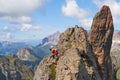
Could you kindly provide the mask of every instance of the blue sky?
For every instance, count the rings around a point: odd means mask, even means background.
[[[83,27],[88,30],[89,30],[92,22],[92,20],[95,15],[100,9],[103,5],[108,5],[111,9],[111,11],[113,15],[114,25],[115,29],[120,29],[119,24],[120,26],[120,0],[0,0],[0,41],[24,41],[35,40],[39,40],[50,34],[54,33],[54,32],[58,31],[62,32],[68,28],[74,26],[74,25],[78,25]]]

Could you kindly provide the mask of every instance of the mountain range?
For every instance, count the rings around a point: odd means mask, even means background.
[[[23,42],[13,42],[7,41],[3,41],[1,42],[0,43],[0,54],[5,55],[9,54],[10,53],[16,54],[19,49],[22,48],[29,46],[25,43]]]
[[[32,46],[31,45],[25,42],[15,42],[5,41],[1,41],[0,44],[0,54],[5,55],[10,53],[14,53],[15,54],[20,50],[27,47],[27,48],[31,48],[28,46]],[[37,46],[34,47],[34,49],[40,47],[38,48],[43,47],[47,45],[49,45],[46,47],[49,47],[51,45],[56,45],[59,40],[60,32],[56,31],[58,32],[52,33],[54,34],[49,35],[41,40],[37,41],[37,43],[38,41]],[[113,36],[113,44],[114,46],[119,44],[120,42],[120,30],[115,30]],[[34,42],[33,40],[32,42]],[[42,55],[41,57],[43,57]],[[33,47],[32,48],[33,50]]]

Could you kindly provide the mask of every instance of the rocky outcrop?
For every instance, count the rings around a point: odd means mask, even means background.
[[[60,39],[58,43],[57,47],[59,50],[59,57],[58,61],[56,58],[56,63],[54,64],[55,63],[48,61],[49,57],[43,59],[37,68],[36,72],[35,73],[34,80],[80,80],[78,79],[87,80],[91,80],[89,79],[96,80],[101,80],[100,76],[98,72],[97,63],[92,51],[92,49],[87,38],[88,38],[86,31],[83,28],[76,26],[74,28],[70,28],[65,31],[65,32],[60,35]],[[94,72],[96,74],[93,74],[93,70]],[[95,77],[92,77],[93,76]]]
[[[90,36],[88,36],[86,30],[85,30],[81,27],[76,26],[68,29],[60,35],[59,41],[57,45],[58,50],[59,52],[59,56],[51,61],[49,58],[49,57],[44,58],[38,66],[35,73],[34,80],[116,80],[114,79],[113,78],[114,74],[112,74],[112,64],[110,55],[110,51],[112,42],[113,30],[114,32],[112,16],[110,10],[108,6],[103,6],[101,10],[97,14],[94,18],[90,33]],[[55,60],[55,62],[51,62],[54,60]]]
[[[99,80],[101,80],[97,70],[97,63],[95,59],[93,54],[92,49],[87,38],[88,38],[87,33],[83,28],[79,28],[77,25],[75,28],[70,28],[63,33],[61,34],[60,39],[57,46],[58,46],[58,48],[61,54],[64,54],[60,58],[57,65],[56,72],[56,80],[63,80],[61,79],[66,80],[69,76],[69,79],[68,80],[80,80],[78,79],[86,80],[90,80],[92,75],[93,69],[96,74],[94,76]]]
[[[34,51],[28,48],[24,48],[20,49],[17,53],[18,58],[22,60],[29,61],[34,61],[38,59],[39,59],[39,58]]]
[[[20,60],[16,57],[16,58],[10,56],[6,56],[1,58],[0,59],[0,80],[32,80],[33,78],[33,70],[27,66]]]
[[[52,78],[55,78],[50,75],[54,75],[55,77],[55,74],[53,74],[53,70],[55,71],[55,66],[52,62],[51,64],[51,61],[48,61],[49,57],[45,58],[44,58],[37,67],[34,78],[34,80],[55,80]],[[53,69],[52,71],[51,66],[53,66]],[[49,62],[49,63],[48,64],[48,62]]]
[[[90,42],[92,46],[93,50],[99,64],[100,69],[99,67],[100,76],[101,75],[103,80],[113,80],[112,75],[112,65],[111,61],[110,52],[112,42],[112,38],[114,29],[113,25],[113,21],[112,17],[111,12],[108,6],[103,6],[101,10],[99,10],[101,11],[97,13],[93,20],[93,21],[90,33]]]

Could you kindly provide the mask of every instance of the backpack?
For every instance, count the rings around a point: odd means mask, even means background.
[[[57,57],[58,54],[58,50],[56,48],[55,50],[55,54]]]
[[[53,48],[52,47],[51,51],[54,56],[55,54],[55,49]]]

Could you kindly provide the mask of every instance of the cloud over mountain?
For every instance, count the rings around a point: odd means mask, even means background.
[[[75,1],[77,0],[66,0],[66,5],[63,5],[62,8],[62,13],[66,16],[78,19],[79,21],[82,25],[83,26],[90,26],[92,21],[92,19],[88,18],[87,19],[88,11],[78,6],[77,2]]]

